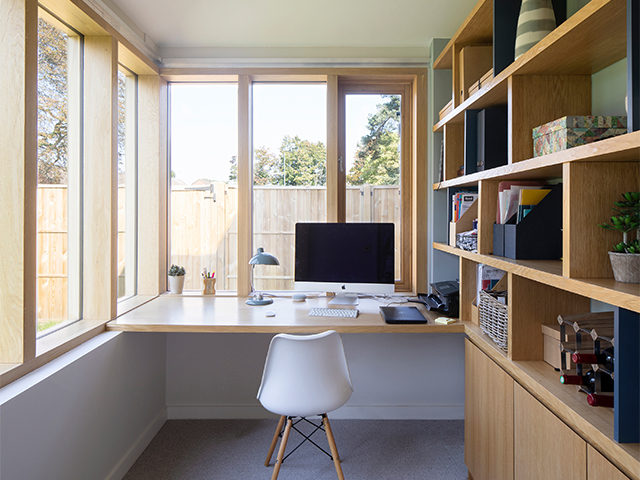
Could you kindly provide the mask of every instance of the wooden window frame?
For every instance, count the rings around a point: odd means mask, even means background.
[[[400,178],[401,204],[401,245],[397,246],[400,251],[401,264],[400,277],[395,283],[396,292],[412,292],[411,230],[412,216],[412,185],[411,181],[413,170],[411,139],[412,104],[411,99],[411,83],[405,80],[383,82],[358,78],[352,80],[348,77],[340,81],[338,105],[340,126],[338,142],[339,163],[338,168],[339,188],[346,190],[346,99],[347,95],[356,94],[401,95],[401,150],[402,154]],[[346,218],[346,194],[339,196],[339,221],[344,222]]]
[[[85,5],[67,0],[17,0],[8,0],[0,5],[0,17],[8,30],[2,38],[11,40],[0,48],[0,65],[6,74],[0,97],[5,113],[0,132],[3,147],[1,151],[0,200],[10,207],[0,221],[3,233],[0,252],[16,264],[14,276],[1,278],[0,317],[0,388],[105,331],[106,323],[121,313],[159,295],[166,289],[166,189],[168,173],[166,167],[166,82],[160,77],[158,68],[100,16]],[[36,340],[36,289],[37,97],[37,39],[38,11],[41,6],[84,37],[83,75],[77,82],[83,84],[83,101],[72,107],[84,112],[78,116],[78,130],[83,132],[81,155],[93,165],[76,180],[84,183],[85,196],[75,200],[82,208],[84,217],[91,219],[82,226],[83,256],[81,282],[82,319]],[[140,240],[137,250],[139,270],[138,295],[126,302],[120,302],[116,313],[117,294],[116,246],[117,144],[117,74],[118,62],[138,75],[138,165],[144,180],[138,182],[139,195],[158,200],[144,203],[137,229]]]

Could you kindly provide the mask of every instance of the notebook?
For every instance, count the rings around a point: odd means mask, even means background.
[[[427,323],[427,319],[423,315],[417,307],[409,307],[401,306],[403,307],[391,306],[381,306],[380,309],[381,314],[387,324],[422,324]]]

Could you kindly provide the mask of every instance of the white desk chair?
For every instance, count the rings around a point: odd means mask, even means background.
[[[297,448],[303,443],[308,440],[332,458],[339,479],[344,479],[335,442],[326,413],[343,406],[351,396],[353,389],[340,336],[334,331],[329,331],[312,335],[299,335],[279,334],[272,339],[266,358],[262,379],[257,398],[266,409],[281,416],[264,465],[268,467],[279,436],[282,439],[271,479],[276,480],[283,460],[288,438],[292,428],[305,437]],[[325,431],[331,451],[331,455],[309,438],[319,429]],[[301,421],[306,421],[317,428],[307,437],[294,426]],[[323,422],[318,425],[306,419],[306,417],[320,415]]]

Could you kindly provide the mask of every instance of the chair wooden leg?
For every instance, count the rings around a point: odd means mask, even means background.
[[[329,422],[328,417],[324,413],[322,419],[332,455],[337,474],[339,480],[344,480],[344,477],[341,466],[341,461],[339,457],[338,452],[335,441]]]
[[[272,476],[272,480],[276,480],[278,476],[279,472],[285,452],[286,446],[293,422],[293,418],[289,418],[286,425],[282,438],[279,450],[273,472]]]
[[[286,420],[286,416],[282,415],[280,418],[275,432],[270,446],[266,460],[264,465],[268,467],[277,443],[279,436],[282,431],[284,424]]]

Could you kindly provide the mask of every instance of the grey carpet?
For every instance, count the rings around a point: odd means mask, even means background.
[[[468,478],[464,460],[464,444],[463,421],[330,420],[342,462],[342,468],[346,480],[392,479],[397,480],[462,480]],[[270,479],[277,448],[269,468],[263,465],[278,420],[168,420],[125,477],[125,480],[151,479],[156,480],[173,479],[188,480],[211,479]],[[333,461],[307,441],[281,467],[279,480],[316,480],[337,478]],[[329,450],[326,438],[321,430],[312,437],[322,448]],[[287,453],[298,443],[299,434],[292,431],[288,444]]]

